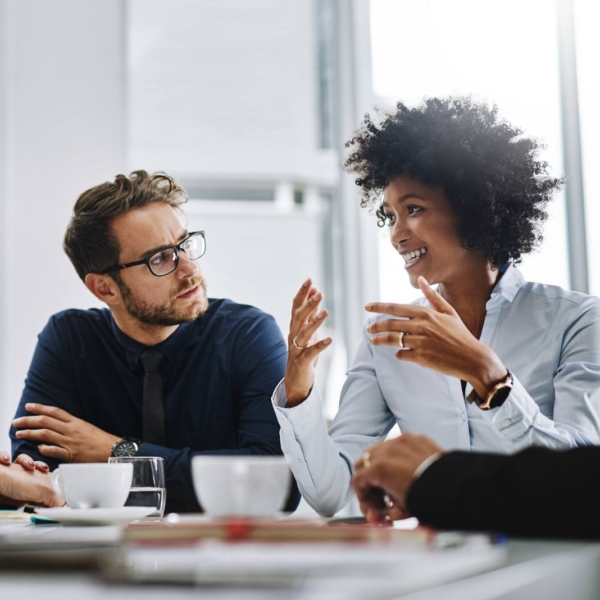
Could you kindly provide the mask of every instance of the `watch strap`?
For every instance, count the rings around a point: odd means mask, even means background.
[[[485,398],[481,398],[474,389],[471,392],[467,397],[467,401],[470,403],[475,403],[481,410],[488,410],[500,407],[509,395],[514,385],[512,374],[507,369],[507,376],[501,381],[496,384],[490,389]]]

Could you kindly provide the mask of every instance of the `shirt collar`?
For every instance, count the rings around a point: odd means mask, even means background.
[[[182,323],[177,330],[166,339],[155,347],[163,353],[168,360],[177,366],[181,364],[186,354],[188,343],[193,335],[194,323]],[[148,347],[133,339],[120,330],[111,314],[111,324],[113,332],[119,344],[123,350],[125,360],[129,368],[133,371],[137,366],[141,355]]]
[[[502,297],[511,302],[513,301],[522,285],[524,281],[524,278],[520,270],[511,263],[509,263],[499,269],[502,275],[492,291],[491,298],[498,297]]]

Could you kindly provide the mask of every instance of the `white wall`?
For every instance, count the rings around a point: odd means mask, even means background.
[[[121,0],[0,0],[0,57],[2,61],[0,93],[0,122],[2,173],[0,196],[3,218],[0,224],[0,236],[5,250],[1,264],[0,342],[2,346],[0,373],[0,448],[8,448],[7,430],[22,390],[23,382],[39,332],[51,314],[69,307],[87,307],[96,303],[78,278],[62,250],[62,238],[75,200],[82,191],[125,170],[124,125],[124,10]]]

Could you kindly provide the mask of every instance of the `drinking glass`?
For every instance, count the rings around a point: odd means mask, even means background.
[[[166,494],[163,458],[157,457],[109,457],[109,463],[129,463],[133,465],[133,475],[130,493],[124,506],[151,506],[155,508],[155,511],[149,515],[149,518],[160,518],[163,516],[166,502]]]

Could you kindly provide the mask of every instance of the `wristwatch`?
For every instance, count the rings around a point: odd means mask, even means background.
[[[140,440],[129,438],[124,438],[116,442],[113,446],[111,450],[111,457],[132,457],[136,455],[142,443]]]
[[[509,395],[513,387],[513,378],[510,372],[507,370],[507,377],[500,382],[494,385],[488,393],[485,398],[479,397],[474,389],[467,397],[467,401],[470,403],[474,403],[482,410],[488,410],[500,407],[505,401]]]

